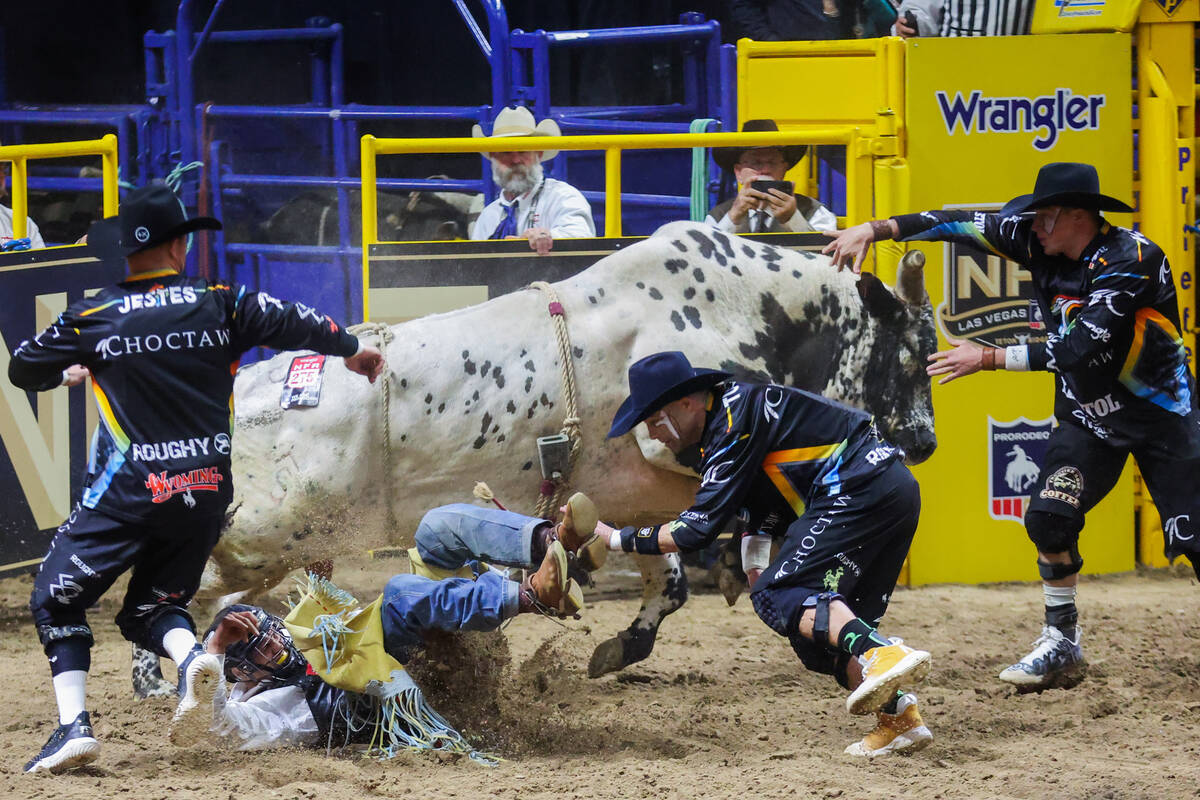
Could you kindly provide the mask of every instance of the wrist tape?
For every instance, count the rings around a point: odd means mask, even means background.
[[[658,544],[658,526],[654,526],[638,528],[628,526],[620,530],[621,544],[621,549],[628,553],[635,552],[646,555],[660,555],[661,551]]]

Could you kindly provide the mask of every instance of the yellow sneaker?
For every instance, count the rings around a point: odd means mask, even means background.
[[[894,754],[911,754],[928,746],[932,741],[932,735],[919,714],[916,695],[910,693],[906,693],[898,699],[896,714],[887,714],[881,711],[876,712],[878,722],[876,727],[861,740],[848,746],[844,752],[849,755],[872,758]]]
[[[898,642],[885,646],[880,646],[867,650],[862,657],[862,681],[847,699],[847,709],[851,714],[860,715],[876,711],[884,705],[900,690],[905,690],[924,679],[930,669],[931,657],[928,652],[910,648]]]

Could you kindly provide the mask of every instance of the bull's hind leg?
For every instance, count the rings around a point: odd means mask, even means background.
[[[636,618],[627,629],[597,646],[590,660],[587,674],[593,678],[617,671],[647,658],[652,651],[660,624],[665,617],[682,607],[688,596],[687,579],[678,553],[659,556],[636,556],[643,579],[642,605]]]
[[[132,667],[131,672],[134,694],[139,700],[151,697],[172,697],[176,695],[177,689],[176,685],[164,679],[160,668],[159,657],[156,653],[144,649],[136,644],[132,644]]]

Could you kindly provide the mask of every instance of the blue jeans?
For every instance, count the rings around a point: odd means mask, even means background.
[[[466,504],[454,504],[432,509],[423,516],[415,535],[415,546],[426,564],[448,570],[455,570],[476,560],[507,566],[532,567],[532,533],[547,521],[503,510]]]
[[[455,578],[438,581],[415,575],[401,574],[390,579],[384,591],[383,624],[385,647],[391,655],[403,663],[424,644],[424,633],[431,630],[450,631],[491,631],[518,611],[518,584],[496,572],[482,571],[475,580]],[[452,571],[479,560],[508,566],[531,567],[532,532],[546,521],[505,511],[466,504],[456,504],[432,509],[421,519],[414,541],[422,560],[429,565]]]
[[[515,615],[518,610],[518,583],[487,570],[476,579],[454,578],[438,581],[417,575],[399,574],[392,577],[385,588],[382,609],[382,622],[385,649],[401,663],[406,663],[414,651],[424,646],[424,633],[431,630],[448,631],[488,631],[497,629],[503,621]]]

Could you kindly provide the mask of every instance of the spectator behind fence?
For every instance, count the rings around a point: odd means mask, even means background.
[[[761,41],[827,40],[857,38],[871,38],[888,35],[896,17],[896,11],[890,0],[729,0],[729,11],[735,30],[742,36]]]
[[[706,221],[726,231],[735,233],[833,231],[837,228],[837,217],[818,201],[803,195],[782,191],[778,188],[769,188],[764,191],[753,187],[756,181],[783,181],[785,174],[797,164],[807,151],[805,145],[789,145],[780,147],[735,147],[713,148],[712,158],[725,172],[732,172],[741,188],[736,196],[712,208]],[[763,132],[778,131],[778,126],[772,119],[746,121],[741,132]]]
[[[27,244],[21,239],[14,238],[15,225],[14,214],[10,206],[0,205],[0,251],[33,249],[44,248],[45,244],[37,225],[31,218],[27,218],[27,231],[24,238],[29,240]],[[9,165],[5,162],[0,173],[0,199],[7,193],[8,183]]]
[[[558,151],[486,152],[492,166],[493,179],[501,191],[499,197],[483,209],[471,230],[470,239],[476,240],[525,238],[540,255],[545,255],[552,247],[554,238],[595,237],[595,228],[589,203],[578,190],[565,182],[544,177],[541,163],[555,157]],[[538,136],[560,136],[559,126],[552,119],[545,119],[535,125],[533,115],[527,108],[519,107],[501,109],[493,124],[491,137]],[[482,128],[476,123],[471,134],[476,138],[484,135]]]
[[[962,37],[1021,35],[1030,33],[1035,0],[1015,0],[1011,2],[998,0],[903,0],[895,28],[896,33],[905,38],[919,36]]]

